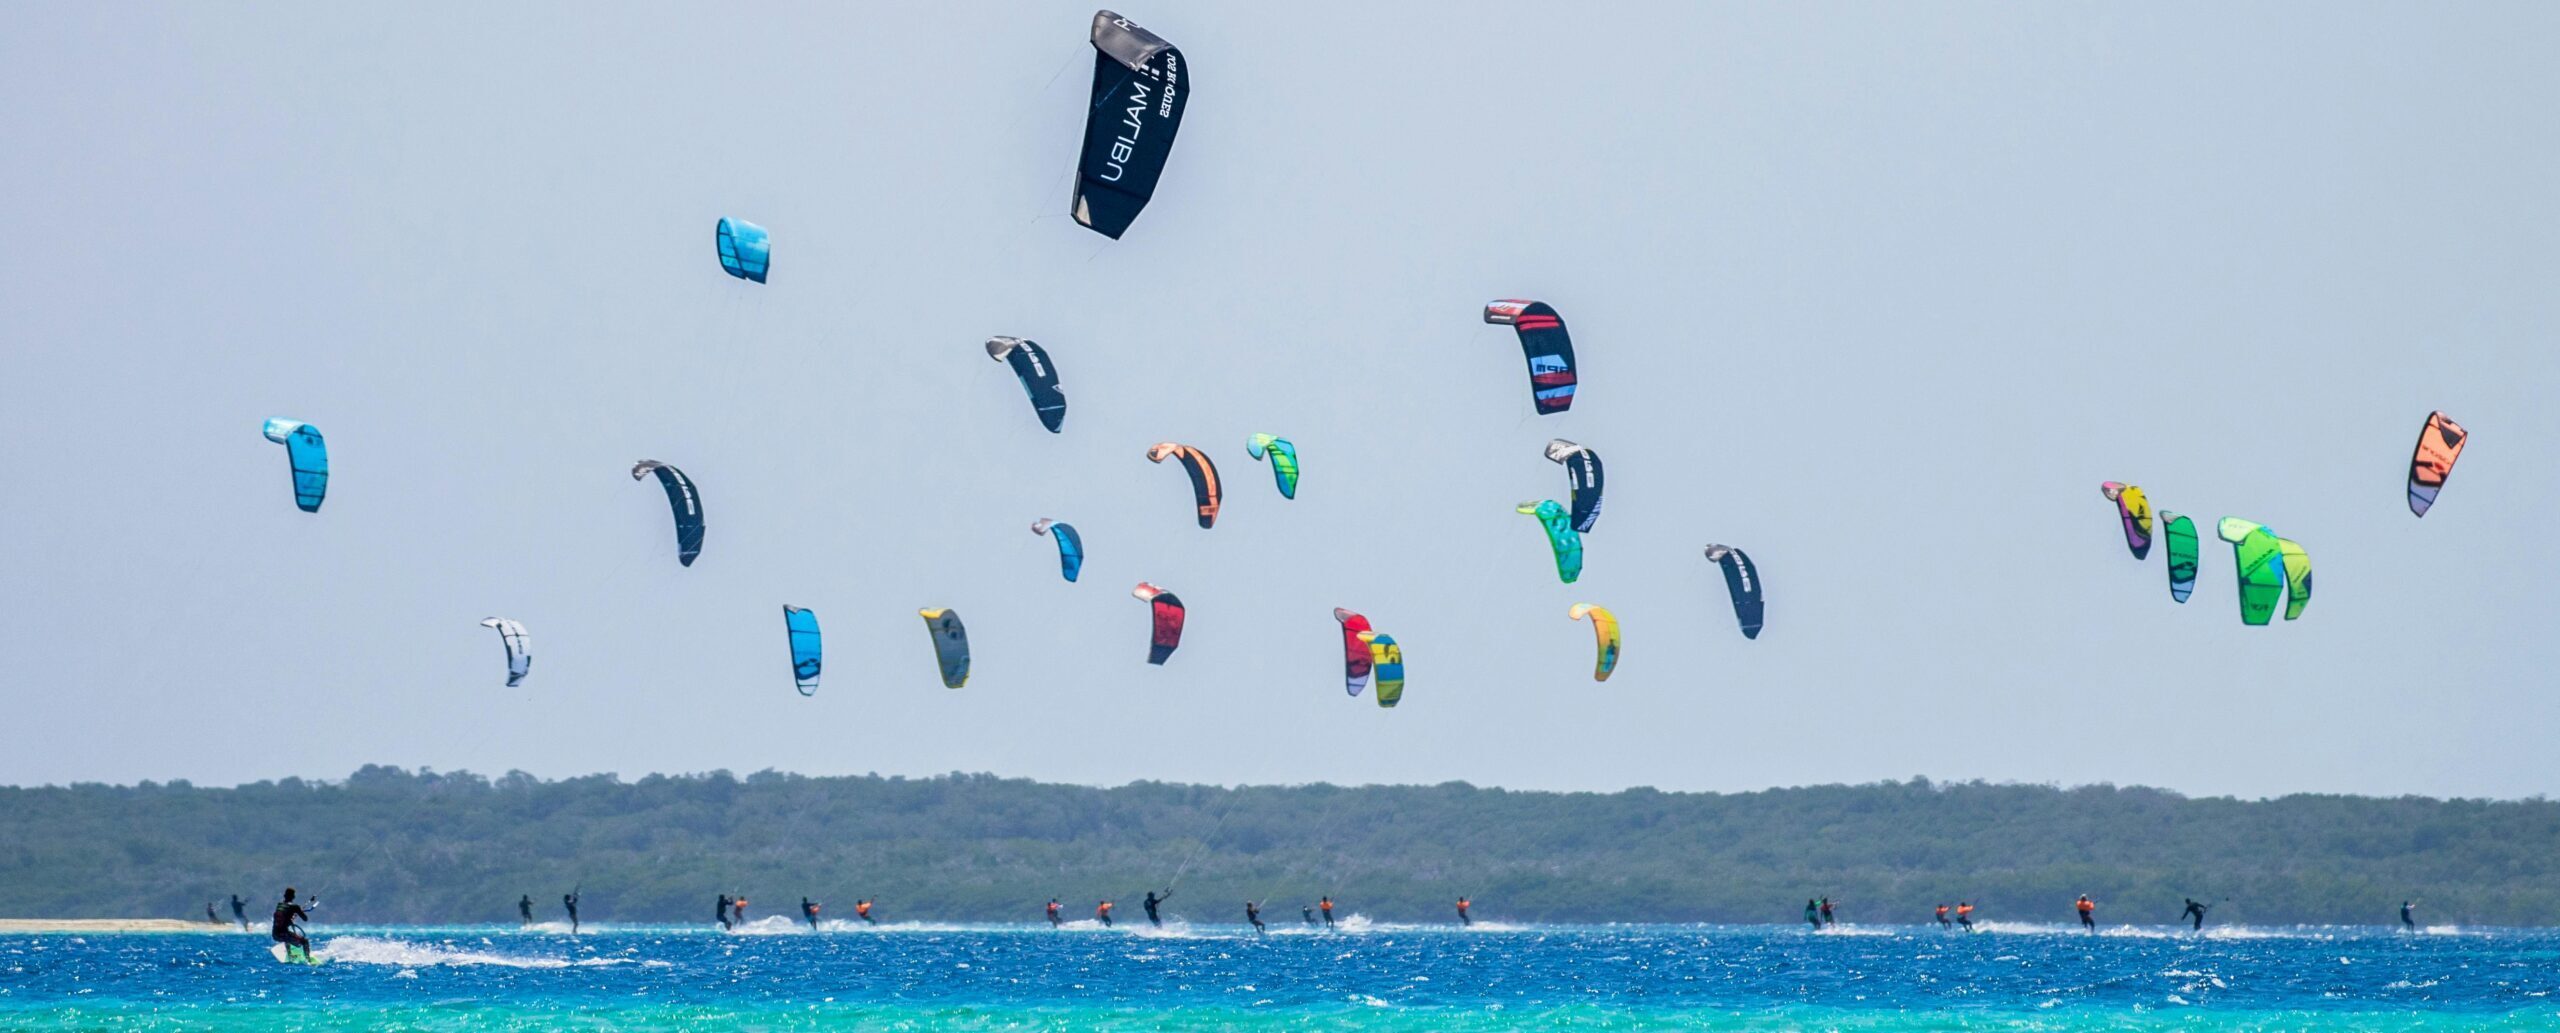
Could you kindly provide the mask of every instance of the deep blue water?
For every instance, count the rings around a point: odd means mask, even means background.
[[[230,933],[0,937],[0,1027],[15,1029],[946,1028],[1288,1028],[2385,1029],[2560,1028],[2560,933],[2536,930],[2210,929],[2119,928],[2095,937],[2054,927],[1995,925],[1971,936],[1910,927],[1847,927],[1825,934],[1768,926],[1409,927],[1353,922],[1345,932],[1313,935],[1292,924],[1265,938],[1232,926],[1174,926],[1164,930],[904,925],[807,932],[770,917],[740,936],[679,927],[590,927],[584,935],[490,927],[320,927],[321,968],[275,964],[262,935]]]

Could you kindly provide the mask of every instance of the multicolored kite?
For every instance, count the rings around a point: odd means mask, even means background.
[[[2218,534],[2221,539],[2234,545],[2239,602],[2244,625],[2264,626],[2270,623],[2279,597],[2286,589],[2287,577],[2282,553],[2277,537],[2258,523],[2226,516],[2218,523]]]
[[[2412,457],[2407,489],[2409,507],[2416,516],[2423,517],[2429,510],[2448,479],[2452,468],[2467,442],[2467,431],[2439,411],[2431,413],[2423,427]]]
[[[1549,538],[1559,579],[1564,583],[1572,583],[1579,579],[1583,563],[1583,551],[1579,533],[1571,525],[1568,512],[1564,506],[1552,500],[1543,500],[1538,502],[1522,502],[1515,507],[1516,512],[1538,518]]]
[[[1510,299],[1489,302],[1482,317],[1489,324],[1513,326],[1526,358],[1536,412],[1541,415],[1564,412],[1571,407],[1577,383],[1575,357],[1567,329],[1555,309],[1542,301]]]
[[[2101,484],[2102,496],[2116,503],[2125,534],[2127,546],[2137,560],[2146,559],[2152,543],[2153,512],[2144,492],[2137,486],[2108,481]]]
[[[1569,618],[1579,621],[1588,617],[1592,624],[1596,640],[1595,681],[1606,682],[1620,658],[1621,647],[1620,627],[1613,614],[1605,608],[1587,603],[1576,603],[1569,608]]]

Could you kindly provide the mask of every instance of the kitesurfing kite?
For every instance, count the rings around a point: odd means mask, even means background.
[[[1174,45],[1110,10],[1095,13],[1089,39],[1096,52],[1086,128],[1071,211],[1077,223],[1118,240],[1152,198],[1178,132],[1191,85],[1184,56]]]
[[[508,664],[507,687],[518,686],[529,673],[531,658],[529,637],[521,623],[511,619],[493,617],[482,620],[479,625],[497,630],[501,638]]]
[[[2152,543],[2153,527],[2153,512],[2142,489],[2137,486],[2108,481],[2102,483],[2101,490],[2104,497],[2116,503],[2128,547],[2137,560],[2146,559]]]
[[[1132,591],[1134,597],[1150,604],[1152,621],[1148,664],[1163,665],[1179,646],[1186,617],[1185,605],[1172,593],[1146,582],[1140,582]]]
[[[1579,621],[1588,618],[1592,624],[1596,640],[1596,653],[1594,675],[1594,681],[1606,682],[1620,658],[1621,641],[1619,624],[1612,613],[1605,608],[1587,603],[1576,603],[1569,608],[1569,618]]]
[[[1721,567],[1741,631],[1749,639],[1755,639],[1762,629],[1765,610],[1761,583],[1754,565],[1747,555],[1737,548],[1719,544],[1708,544],[1704,549],[1705,558]]]
[[[785,604],[783,608],[796,688],[802,696],[814,696],[819,684],[823,661],[821,633],[817,619],[811,609]]]
[[[1555,309],[1543,302],[1526,300],[1499,300],[1488,303],[1483,312],[1486,324],[1513,325],[1526,358],[1536,412],[1541,415],[1564,412],[1571,406],[1577,381],[1573,349],[1565,326]]]
[[[2244,625],[2265,627],[2272,618],[2279,595],[2286,589],[2287,578],[2282,551],[2276,536],[2257,523],[2226,516],[2218,524],[2218,537],[2234,545],[2239,604]]]
[[[1564,439],[1552,439],[1545,449],[1545,457],[1564,466],[1568,474],[1571,504],[1571,524],[1577,532],[1588,533],[1596,523],[1601,507],[1604,481],[1602,461],[1593,450]]]
[[[2432,506],[2449,477],[2451,470],[2467,442],[2467,431],[2439,411],[2431,413],[2423,427],[2412,457],[2407,489],[2408,503],[2412,513],[2422,518]]]
[[[1333,615],[1340,624],[1343,637],[1345,665],[1345,685],[1347,694],[1355,698],[1366,686],[1372,671],[1373,659],[1370,647],[1363,637],[1373,630],[1368,620],[1358,613],[1342,608],[1334,608]]]
[[[2312,567],[2306,551],[2294,541],[2278,537],[2277,543],[2286,579],[2286,605],[2283,619],[2290,621],[2297,619],[2310,601],[2312,593]]]
[[[770,259],[769,238],[766,230],[761,226],[741,220],[723,217],[716,226],[716,243],[721,267],[731,276],[759,283],[766,283]]]
[[[2163,522],[2167,552],[2166,557],[2170,592],[2175,602],[2184,603],[2189,599],[2197,576],[2199,557],[2199,535],[2192,519],[2180,514],[2160,510],[2159,516]]]
[[[329,473],[326,446],[321,432],[312,425],[279,417],[266,419],[262,432],[266,439],[286,446],[293,480],[296,504],[304,512],[316,513],[324,501]]]
[[[1248,442],[1248,455],[1258,460],[1267,458],[1271,466],[1277,488],[1285,499],[1294,499],[1299,477],[1298,457],[1292,442],[1269,434],[1258,433],[1252,435]]]
[[[1036,343],[1025,339],[998,336],[987,341],[985,347],[992,360],[1007,362],[1020,381],[1042,425],[1052,433],[1060,433],[1067,406],[1056,368],[1045,350]]]
[[[1552,500],[1544,500],[1537,502],[1522,502],[1516,506],[1516,512],[1538,518],[1549,538],[1560,582],[1574,583],[1582,572],[1583,552],[1579,533],[1571,526],[1568,513],[1564,506]]]
[[[1369,648],[1376,680],[1376,701],[1381,708],[1393,708],[1400,702],[1405,683],[1403,657],[1400,646],[1392,636],[1377,632],[1363,632],[1358,636]]]
[[[965,628],[955,611],[938,608],[928,608],[917,611],[927,624],[932,639],[943,684],[950,689],[958,689],[964,686],[970,672],[970,656]]]
[[[703,513],[698,493],[691,479],[676,468],[654,460],[642,460],[631,469],[634,481],[654,472],[666,494],[672,512],[680,564],[689,567],[700,554],[704,537]]]
[[[1151,462],[1161,463],[1169,457],[1178,459],[1190,478],[1195,497],[1198,526],[1207,530],[1214,525],[1221,503],[1221,485],[1216,468],[1207,455],[1195,447],[1169,442],[1153,445],[1146,454]]]
[[[1079,534],[1072,525],[1042,517],[1031,525],[1032,532],[1036,535],[1046,534],[1054,537],[1057,546],[1062,577],[1067,581],[1074,582],[1078,579],[1084,554]]]

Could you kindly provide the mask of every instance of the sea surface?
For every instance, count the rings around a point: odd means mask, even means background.
[[[825,923],[817,932],[774,917],[729,934],[681,926],[590,926],[574,937],[563,926],[317,927],[321,967],[277,964],[262,933],[0,936],[0,1030],[1264,1030],[2485,1030],[2560,1029],[2560,931],[2434,928],[2413,935],[2380,928],[2114,927],[2094,936],[2056,926],[1990,924],[1971,936],[1918,927],[1843,926],[1823,933],[1778,926],[1407,926],[1352,919],[1336,932],[1309,931],[1291,917],[1266,937],[1229,925],[1035,926]]]

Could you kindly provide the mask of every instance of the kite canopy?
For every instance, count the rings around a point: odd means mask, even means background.
[[[1373,668],[1373,659],[1370,647],[1363,637],[1373,630],[1367,618],[1355,612],[1342,608],[1334,608],[1333,617],[1340,623],[1344,644],[1346,694],[1356,698],[1367,685]]]
[[[2312,596],[2312,567],[2306,551],[2294,541],[2279,537],[2277,543],[2286,581],[2286,605],[2283,619],[2291,621],[2299,618]]]
[[[1579,533],[1571,526],[1568,513],[1564,506],[1552,500],[1544,500],[1537,502],[1522,502],[1515,507],[1516,512],[1539,519],[1550,541],[1560,582],[1571,583],[1577,580],[1582,570],[1583,554]]]
[[[1380,708],[1393,708],[1400,702],[1405,683],[1403,656],[1400,646],[1392,636],[1376,632],[1363,632],[1358,636],[1369,648],[1377,683],[1375,698]]]
[[[1569,618],[1579,621],[1588,618],[1592,624],[1596,641],[1594,681],[1604,682],[1608,679],[1619,659],[1622,644],[1619,625],[1613,614],[1605,608],[1587,603],[1576,603],[1569,608]]]
[[[783,608],[796,688],[802,696],[813,696],[818,687],[822,668],[822,637],[817,619],[811,610],[786,604]]]
[[[937,608],[928,608],[917,611],[926,623],[933,642],[943,684],[950,689],[958,689],[964,686],[970,673],[970,656],[965,628],[955,611]]]
[[[1570,489],[1572,526],[1578,533],[1588,533],[1596,523],[1601,508],[1604,479],[1602,462],[1593,450],[1564,439],[1552,439],[1545,449],[1545,457],[1566,467]]]
[[[2170,593],[2176,602],[2183,603],[2189,599],[2197,576],[2199,556],[2199,536],[2193,521],[2186,516],[2161,510],[2159,516],[2164,522],[2164,533]]]
[[[1207,455],[1196,447],[1170,442],[1153,445],[1146,454],[1151,462],[1161,463],[1169,457],[1178,459],[1190,478],[1195,497],[1198,525],[1202,530],[1213,527],[1221,505],[1222,489],[1216,468]]]
[[[1150,604],[1152,621],[1150,650],[1147,663],[1162,666],[1179,646],[1186,618],[1185,605],[1172,593],[1146,582],[1140,582],[1132,591],[1134,597]]]
[[[317,513],[324,501],[329,473],[326,445],[321,433],[315,426],[275,416],[263,424],[263,434],[269,441],[286,445],[297,506],[304,512]]]
[[[1079,534],[1072,525],[1042,517],[1030,526],[1035,535],[1046,534],[1054,537],[1057,545],[1062,578],[1069,582],[1075,582],[1078,578],[1084,553]]]
[[[1488,302],[1483,314],[1485,323],[1514,326],[1527,363],[1536,412],[1541,415],[1564,412],[1571,407],[1577,381],[1574,353],[1565,325],[1554,308],[1541,301],[1508,299]]]
[[[1178,132],[1191,86],[1183,54],[1169,42],[1110,10],[1095,13],[1089,39],[1096,52],[1087,122],[1070,212],[1079,224],[1118,240],[1152,198]]]
[[[2153,511],[2141,487],[2109,481],[2101,484],[2102,495],[2117,504],[2128,548],[2137,560],[2146,559],[2152,543],[2153,525]]]
[[[531,654],[528,636],[522,624],[512,619],[492,617],[479,622],[481,626],[496,629],[501,638],[508,664],[507,687],[518,686],[529,673]]]
[[[1268,457],[1278,490],[1285,499],[1294,499],[1299,477],[1298,457],[1293,444],[1286,439],[1263,433],[1256,433],[1248,439],[1248,452],[1251,457],[1258,460]]]
[[[1057,371],[1046,351],[1034,342],[1024,339],[999,336],[987,341],[985,347],[992,360],[1007,362],[1020,381],[1042,425],[1052,433],[1060,433],[1067,406]]]
[[[673,518],[680,564],[689,567],[700,554],[704,537],[703,513],[698,493],[692,481],[678,469],[654,460],[642,460],[633,467],[632,476],[636,481],[654,472],[666,494]]]
[[[2423,517],[2432,506],[2449,477],[2451,470],[2467,442],[2467,431],[2439,411],[2431,413],[2423,427],[2412,457],[2407,490],[2409,508],[2416,516]]]
[[[2238,518],[2225,517],[2218,524],[2218,534],[2221,539],[2234,545],[2239,604],[2244,625],[2264,626],[2270,623],[2279,596],[2286,588],[2287,578],[2282,551],[2276,536],[2259,524]]]
[[[1737,548],[1719,544],[1710,544],[1704,547],[1704,558],[1721,566],[1741,631],[1749,639],[1755,639],[1762,629],[1765,609],[1761,583],[1754,565],[1747,555]]]
[[[770,258],[768,233],[763,227],[743,220],[723,217],[716,226],[716,244],[720,264],[730,276],[759,283],[766,283]]]

